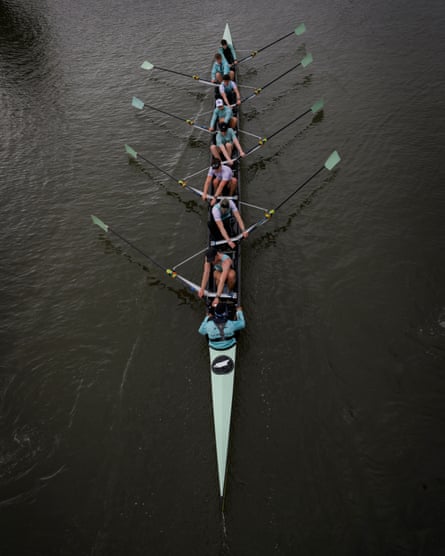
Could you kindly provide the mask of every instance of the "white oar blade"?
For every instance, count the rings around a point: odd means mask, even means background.
[[[324,106],[324,102],[323,99],[320,99],[320,100],[313,104],[311,108],[311,111],[315,114],[321,110],[322,110]]]
[[[91,216],[93,223],[100,227],[100,228],[106,232],[108,232],[108,224],[107,226],[104,222],[94,215],[91,215]]]
[[[125,150],[129,156],[135,159],[137,159],[137,152],[127,144],[125,144]]]
[[[333,151],[326,161],[324,165],[326,169],[331,170],[336,166],[341,159],[337,151]]]
[[[301,61],[301,65],[305,68],[306,67],[310,64],[312,63],[313,59],[312,54],[308,53]]]
[[[146,70],[150,70],[154,68],[154,65],[148,61],[144,61],[142,65],[141,64],[141,68]]]
[[[132,106],[140,110],[142,110],[144,107],[144,102],[137,98],[138,97],[133,97],[132,100]]]
[[[303,34],[306,30],[305,24],[303,23],[301,23],[294,31],[295,35],[299,36]]]

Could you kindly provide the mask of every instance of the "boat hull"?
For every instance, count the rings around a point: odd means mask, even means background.
[[[217,350],[209,347],[212,397],[213,407],[214,427],[216,447],[220,496],[223,497],[225,481],[230,434],[231,416],[236,360],[236,344],[230,348],[223,350]]]
[[[220,496],[224,497],[224,492],[230,435],[231,417],[236,357],[236,343],[231,347],[220,351],[209,346],[213,413]],[[231,257],[237,277],[234,293],[236,293],[236,299],[225,299],[224,302],[226,311],[230,319],[237,319],[236,307],[240,304],[241,282],[241,251],[239,241],[234,249],[230,249],[227,244],[220,249]],[[240,211],[240,197],[241,191],[239,164],[235,163],[234,174],[238,181],[238,193],[235,202]],[[232,40],[228,23],[222,36],[232,45]],[[217,289],[211,274],[209,282],[209,290],[213,291]],[[235,235],[239,233],[238,225],[234,221],[234,229]],[[213,300],[212,298],[207,298],[207,305],[210,306]],[[209,247],[214,238],[209,234]],[[211,207],[209,207],[209,221],[211,221]]]

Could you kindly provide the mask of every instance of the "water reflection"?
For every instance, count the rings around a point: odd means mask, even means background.
[[[22,88],[32,84],[33,88],[37,86],[36,82],[29,78],[38,73],[45,73],[45,68],[48,64],[48,47],[50,40],[49,26],[41,8],[45,6],[44,2],[39,3],[40,10],[32,9],[21,4],[8,1],[0,0],[0,65],[3,77],[11,85]]]

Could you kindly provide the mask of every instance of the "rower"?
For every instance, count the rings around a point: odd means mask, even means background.
[[[235,81],[231,80],[230,75],[228,74],[224,74],[222,82],[219,87],[219,93],[226,105],[231,107],[235,105],[239,106],[241,103],[241,99],[239,91]]]
[[[236,342],[235,332],[239,330],[244,329],[246,325],[243,312],[241,307],[237,307],[236,312],[236,320],[229,319],[228,316],[226,304],[222,303],[218,303],[214,310],[205,317],[199,328],[199,333],[208,336],[209,346],[215,349],[221,350],[231,348]]]
[[[213,207],[211,213],[212,217],[208,224],[212,237],[216,240],[225,239],[228,245],[233,249],[235,248],[235,243],[229,238],[233,235],[232,226],[233,218],[235,218],[238,224],[240,230],[244,238],[248,238],[248,231],[246,231],[245,226],[240,213],[235,203],[231,200],[224,198]]]
[[[215,205],[217,201],[217,197],[224,194],[228,194],[230,196],[234,196],[237,188],[237,178],[234,177],[232,169],[229,166],[221,164],[221,160],[215,159],[214,160],[208,172],[203,188],[202,197],[203,201],[207,200],[210,185],[212,182],[214,194],[210,204]],[[227,193],[224,193],[225,188],[228,190]]]
[[[234,130],[228,127],[224,122],[219,125],[219,130],[216,134],[215,143],[210,145],[210,151],[215,159],[221,160],[221,153],[230,166],[232,165],[232,154],[234,144],[240,156],[244,158],[245,154],[242,148]]]
[[[211,71],[211,79],[212,83],[221,83],[224,75],[230,72],[230,67],[224,57],[219,52],[215,54],[214,61]]]
[[[213,308],[218,304],[225,285],[227,285],[228,290],[232,291],[236,283],[236,273],[233,267],[233,262],[230,256],[212,247],[207,250],[204,266],[200,289],[198,295],[201,299],[204,295],[206,286],[207,286],[212,266],[213,266],[213,276],[217,288],[215,297],[212,303]]]
[[[229,106],[225,106],[223,99],[217,99],[215,103],[215,108],[213,112],[209,127],[209,131],[212,132],[216,130],[216,124],[225,123],[231,127],[235,127],[236,123],[236,118],[234,118],[232,110]]]
[[[221,47],[217,50],[223,57],[228,64],[230,68],[230,79],[234,80],[235,76],[236,65],[238,64],[236,53],[234,47],[230,44],[223,38],[221,41]]]

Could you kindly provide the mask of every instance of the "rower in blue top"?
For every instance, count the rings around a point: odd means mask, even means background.
[[[232,166],[232,155],[234,144],[238,152],[239,156],[244,157],[245,153],[242,148],[234,130],[228,127],[224,122],[219,125],[219,130],[216,135],[215,144],[210,144],[210,150],[214,158],[220,160],[222,155],[229,165]]]
[[[216,125],[224,122],[229,126],[234,128],[236,127],[237,119],[233,117],[233,113],[231,108],[229,106],[225,106],[222,99],[217,99],[215,102],[215,108],[213,112],[209,127],[209,131],[213,132],[216,128]]]
[[[238,64],[236,53],[234,47],[230,44],[223,38],[221,41],[221,46],[217,51],[222,55],[224,59],[228,64],[230,68],[230,79],[235,79],[235,73],[237,62]]]
[[[211,81],[214,83],[221,83],[224,75],[230,72],[230,67],[229,65],[219,52],[215,56],[211,71]]]
[[[225,303],[219,303],[214,309],[213,314],[210,312],[204,319],[199,328],[199,333],[208,336],[209,346],[215,349],[221,350],[231,348],[236,342],[235,332],[245,328],[246,324],[243,312],[241,307],[237,307],[236,316],[236,320],[229,319],[226,309]]]

